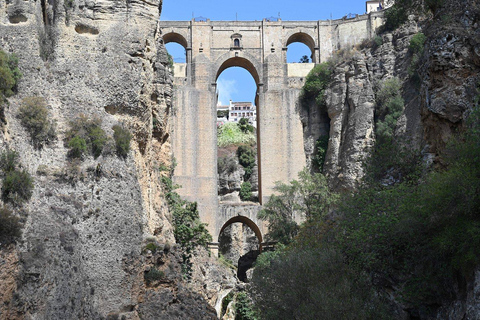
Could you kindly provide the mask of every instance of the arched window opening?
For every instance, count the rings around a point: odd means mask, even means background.
[[[306,45],[302,43],[298,42],[290,43],[287,47],[287,63],[312,63],[313,61],[312,53],[309,47]]]
[[[240,47],[240,40],[238,39],[234,39],[234,47]]]
[[[174,42],[170,42],[165,45],[165,46],[168,53],[171,57],[173,63],[186,63],[186,51],[184,47],[178,43]]]
[[[287,48],[287,55],[286,59],[287,63],[296,63],[300,62],[307,63],[317,63],[315,55],[315,41],[311,36],[306,33],[299,32],[290,36],[285,44]]]
[[[257,141],[257,110],[256,101],[257,83],[254,77],[246,68],[232,65],[222,69],[217,79],[217,151],[218,193],[220,202],[238,203],[243,202],[258,202],[259,194],[258,154]]]

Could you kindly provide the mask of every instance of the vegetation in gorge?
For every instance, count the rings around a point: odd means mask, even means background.
[[[47,108],[47,104],[44,98],[35,96],[24,98],[18,112],[18,117],[22,125],[28,132],[35,148],[40,148],[44,145],[50,143],[56,139],[56,131],[55,133],[56,124],[54,121],[50,120],[51,116]]]
[[[2,171],[3,178],[2,183],[2,200],[6,203],[11,204],[15,206],[19,206],[30,200],[34,188],[33,179],[26,169],[20,169],[18,154],[14,151],[8,149],[0,155],[0,164]]]
[[[256,137],[254,131],[248,130],[241,130],[245,127],[239,125],[238,123],[232,122],[227,122],[217,128],[217,143],[219,147],[223,147],[231,145],[237,145],[244,144],[251,145],[256,142]]]
[[[253,168],[255,167],[256,161],[256,152],[254,148],[250,146],[246,145],[240,145],[238,148],[236,153],[239,161],[239,164],[243,167],[245,172],[244,175],[244,179],[245,181],[249,179],[253,172]]]
[[[66,137],[67,145],[70,149],[69,154],[71,158],[81,158],[87,154],[91,154],[96,158],[100,156],[108,138],[105,132],[101,127],[102,122],[100,118],[91,118],[81,113],[77,118],[70,122],[70,128],[66,133]]]
[[[305,181],[300,180],[277,190],[279,194],[270,200],[266,207],[289,208],[290,217],[295,207],[307,216],[306,222],[299,227],[294,225],[291,219],[278,214],[279,210],[272,210],[269,216],[270,235],[290,245],[265,259],[260,256],[254,271],[250,293],[263,319],[313,319],[316,314],[323,314],[323,319],[379,319],[393,317],[388,310],[388,305],[378,293],[385,287],[397,287],[397,298],[423,317],[431,316],[441,303],[455,298],[455,289],[458,279],[468,279],[479,264],[480,239],[480,111],[477,105],[470,115],[466,132],[449,143],[442,157],[446,165],[445,169],[428,173],[420,169],[410,169],[410,179],[401,179],[392,184],[376,178],[385,176],[397,167],[410,167],[414,158],[416,164],[421,163],[412,153],[401,153],[391,167],[382,167],[384,172],[377,175],[367,174],[368,181],[356,193],[343,195],[335,204],[334,214],[321,213],[309,214],[304,198],[294,196],[292,185],[299,184],[298,188],[306,188]],[[383,152],[371,155],[380,163]],[[286,235],[290,229],[296,229],[295,233]],[[288,221],[293,225],[287,229]],[[312,184],[313,189],[320,185]]]
[[[326,63],[317,64],[309,73],[306,78],[304,86],[302,90],[302,98],[303,102],[313,99],[318,106],[324,106],[325,102],[325,91],[329,83],[330,83],[333,70],[333,65],[329,62],[324,62]]]
[[[8,54],[0,49],[0,105],[4,102],[5,98],[9,97],[13,95],[17,84],[22,75],[18,67],[18,58],[13,54]]]
[[[174,190],[180,187],[174,184],[170,177],[162,174],[162,183],[165,189],[166,200],[173,217],[174,236],[176,241],[182,249],[182,272],[187,279],[191,278],[192,264],[191,260],[196,248],[200,246],[207,248],[208,243],[212,241],[212,237],[211,236],[206,228],[207,224],[201,222],[197,208],[197,203],[188,201],[181,198],[179,194]]]
[[[125,128],[119,125],[114,125],[112,128],[114,132],[114,138],[116,146],[116,152],[119,157],[126,158],[130,149],[130,142],[132,138],[132,134]]]

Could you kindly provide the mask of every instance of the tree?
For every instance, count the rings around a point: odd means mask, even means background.
[[[259,214],[259,218],[268,221],[269,225],[269,231],[266,237],[286,244],[290,243],[298,231],[299,227],[294,218],[297,216],[302,216],[308,220],[321,218],[325,216],[338,199],[338,195],[330,191],[325,176],[319,173],[311,174],[305,169],[299,173],[299,179],[291,181],[290,184],[277,183],[274,189],[279,195],[272,195]]]
[[[303,55],[300,59],[299,62],[302,63],[309,63],[310,61],[309,57],[307,55]]]

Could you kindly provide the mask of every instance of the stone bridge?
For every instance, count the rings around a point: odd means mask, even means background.
[[[202,221],[208,223],[210,232],[216,242],[221,231],[230,223],[244,222],[254,230],[261,244],[265,226],[257,220],[256,214],[260,206],[252,205],[248,208],[237,204],[229,209],[219,202],[217,194],[217,149],[216,116],[217,94],[216,81],[220,74],[229,67],[242,67],[251,74],[257,86],[255,102],[257,109],[257,136],[259,196],[260,205],[269,199],[276,181],[288,182],[295,179],[306,163],[303,136],[303,129],[299,114],[298,98],[306,76],[316,63],[324,62],[338,49],[349,47],[375,35],[375,29],[382,24],[383,12],[374,12],[349,19],[318,21],[242,21],[211,21],[207,19],[200,21],[160,21],[160,30],[164,43],[176,42],[186,49],[186,64],[174,64],[174,88],[172,148],[177,164],[174,174],[174,181],[183,187],[178,192],[190,201],[197,201]],[[301,42],[310,48],[313,64],[291,64],[286,62],[287,46],[295,42]]]

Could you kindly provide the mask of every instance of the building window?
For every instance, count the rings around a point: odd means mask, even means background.
[[[240,40],[238,39],[234,39],[234,47],[240,47]]]

